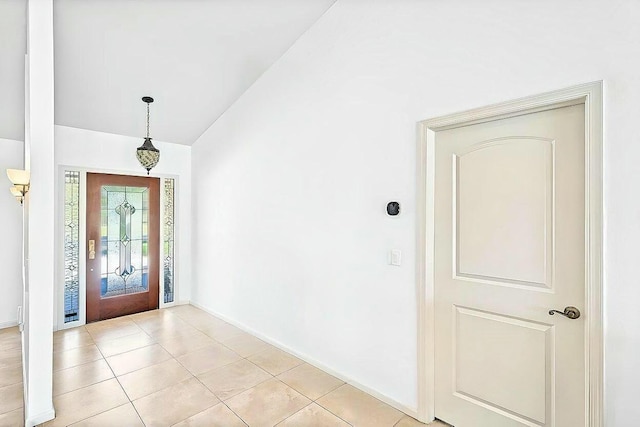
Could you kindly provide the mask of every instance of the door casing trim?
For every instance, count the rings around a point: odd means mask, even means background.
[[[585,315],[585,362],[586,390],[585,394],[586,422],[587,427],[603,427],[603,362],[604,358],[603,335],[603,281],[602,276],[603,248],[603,81],[597,81],[568,88],[421,121],[417,123],[417,242],[416,269],[418,325],[418,403],[417,414],[420,421],[429,422],[435,419],[435,389],[434,286],[434,248],[433,244],[435,232],[434,210],[435,196],[435,138],[438,131],[566,106],[584,104],[585,108]]]

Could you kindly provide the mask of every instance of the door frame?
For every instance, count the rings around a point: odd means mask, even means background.
[[[146,173],[142,172],[111,169],[90,168],[65,164],[60,164],[57,171],[55,187],[56,213],[55,237],[56,241],[55,261],[56,265],[55,274],[54,299],[54,331],[78,327],[86,324],[86,255],[87,240],[86,235],[86,173],[108,174],[147,177]],[[161,179],[160,188],[160,219],[159,231],[160,235],[159,302],[159,309],[179,305],[178,297],[180,288],[179,273],[181,268],[180,247],[180,223],[179,210],[181,193],[179,189],[180,176],[172,174],[157,174],[153,176]],[[65,171],[76,171],[80,173],[79,214],[80,221],[79,242],[80,257],[79,262],[79,297],[80,311],[78,320],[66,323],[64,321],[64,255],[64,196]],[[170,303],[164,303],[164,294],[162,290],[163,278],[162,260],[164,255],[163,234],[163,223],[165,203],[165,197],[163,189],[163,181],[166,177],[174,180],[174,301]]]
[[[585,345],[584,349],[586,374],[585,402],[587,427],[603,427],[603,289],[602,285],[603,203],[603,152],[603,81],[597,81],[568,88],[420,121],[417,125],[417,252],[416,261],[418,316],[418,403],[417,414],[420,421],[429,422],[435,419],[435,342],[434,259],[435,249],[433,245],[435,230],[434,208],[435,198],[435,148],[436,132],[454,128],[567,106],[584,104],[585,108],[585,299]]]

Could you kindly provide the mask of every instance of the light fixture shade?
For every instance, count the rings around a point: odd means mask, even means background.
[[[17,187],[13,186],[14,187],[10,187],[10,191],[13,196],[18,197],[22,197],[23,195],[22,193]]]
[[[140,163],[147,171],[148,175],[149,175],[150,170],[158,164],[160,157],[160,153],[158,149],[154,147],[151,141],[152,138],[146,137],[143,145],[137,148],[137,157]]]
[[[30,175],[29,171],[24,170],[12,169],[7,169],[6,172],[9,179],[14,185],[21,186],[25,186],[29,185],[30,179]]]

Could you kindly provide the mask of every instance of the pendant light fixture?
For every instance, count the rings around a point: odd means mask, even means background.
[[[147,171],[148,176],[151,169],[156,166],[159,161],[160,156],[160,152],[157,148],[153,146],[151,137],[149,137],[149,105],[155,100],[151,97],[146,96],[141,99],[147,104],[147,124],[146,137],[142,146],[137,148],[137,157],[140,163]]]

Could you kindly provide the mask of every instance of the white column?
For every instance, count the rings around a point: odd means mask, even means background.
[[[26,311],[24,341],[25,351],[25,414],[27,427],[31,427],[53,418],[52,385],[54,256],[54,83],[53,30],[53,0],[28,0],[27,83],[25,149],[25,167],[31,171],[31,184],[25,209],[26,234],[26,278],[25,289]]]

